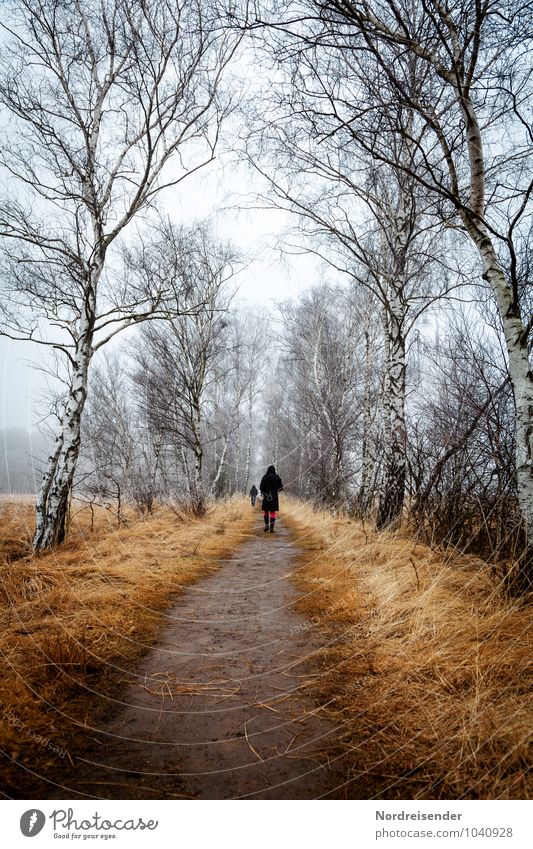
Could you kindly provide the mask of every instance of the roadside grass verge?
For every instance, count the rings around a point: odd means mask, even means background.
[[[97,509],[92,522],[89,511],[78,506],[73,513],[70,533],[65,543],[50,553],[33,557],[30,548],[33,520],[33,508],[24,504],[3,504],[0,518],[0,748],[3,753],[2,787],[7,796],[27,778],[31,789],[32,775],[51,773],[83,745],[83,739],[105,714],[114,709],[120,698],[122,676],[156,640],[163,614],[183,588],[218,568],[219,559],[229,555],[250,535],[255,516],[246,499],[235,498],[212,505],[201,519],[162,507],[141,519],[132,510],[127,513],[127,525],[117,528],[104,509]]]
[[[317,660],[321,671],[310,687],[316,701],[339,729],[339,746],[333,755],[346,766],[345,793],[349,798],[496,799],[523,799],[532,797],[531,746],[533,727],[532,680],[532,607],[528,599],[510,600],[496,583],[490,567],[478,558],[428,548],[405,533],[377,533],[348,518],[334,515],[291,498],[284,501],[284,516],[302,550],[295,577],[300,593],[299,609],[310,627],[321,629],[323,648]]]

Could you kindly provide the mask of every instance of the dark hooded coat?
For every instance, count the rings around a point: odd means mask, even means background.
[[[249,494],[251,497],[255,497],[258,495],[258,491],[254,484],[251,489]]]
[[[278,492],[282,490],[283,486],[281,478],[273,471],[268,471],[263,477],[260,484],[260,490],[263,497],[262,506],[262,510],[274,512],[279,510],[279,505]]]

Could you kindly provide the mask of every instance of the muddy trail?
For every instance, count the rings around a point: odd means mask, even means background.
[[[320,670],[314,654],[320,647],[319,629],[307,627],[304,618],[293,609],[299,594],[290,578],[298,551],[289,531],[278,521],[275,534],[264,533],[258,523],[256,536],[243,544],[214,574],[185,589],[165,617],[159,640],[124,684],[122,708],[96,732],[90,731],[89,749],[76,753],[73,768],[66,769],[56,784],[44,784],[40,798],[100,798],[297,799],[334,798],[342,781],[334,762],[329,764],[328,752],[333,749],[337,731],[329,721],[319,716],[308,687]]]

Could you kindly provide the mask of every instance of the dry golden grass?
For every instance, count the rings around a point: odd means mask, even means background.
[[[344,517],[336,517],[297,501],[285,499],[284,516],[295,532],[303,552],[297,578],[302,596],[299,610],[323,632],[322,673],[314,686],[316,699],[341,730],[337,755],[346,765],[346,795],[358,798],[530,798],[532,793],[530,748],[533,727],[531,659],[531,605],[510,601],[495,583],[489,566],[476,558],[433,550],[404,534],[377,534]]]
[[[102,508],[97,512],[92,532],[89,510],[79,508],[73,514],[68,540],[53,552],[35,558],[30,551],[33,516],[31,505],[0,505],[0,615],[1,643],[0,666],[0,749],[5,752],[4,785],[9,784],[9,761],[42,774],[64,755],[87,717],[93,726],[119,690],[121,673],[154,642],[162,614],[182,588],[218,567],[218,559],[230,553],[250,534],[255,514],[243,498],[216,503],[200,520],[159,507],[151,517],[139,518],[130,512],[127,525],[119,528]]]

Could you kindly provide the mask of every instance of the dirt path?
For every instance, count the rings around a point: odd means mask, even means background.
[[[245,543],[215,574],[186,589],[168,615],[157,646],[151,650],[124,689],[125,708],[98,734],[85,760],[52,795],[64,799],[66,783],[72,797],[131,798],[223,798],[308,799],[326,795],[339,781],[327,765],[327,750],[336,730],[325,720],[314,715],[315,706],[306,692],[306,684],[317,671],[311,654],[318,646],[318,629],[307,629],[303,619],[292,607],[298,595],[289,577],[297,551],[288,530],[278,521],[275,535],[264,534],[258,524],[256,537]]]

